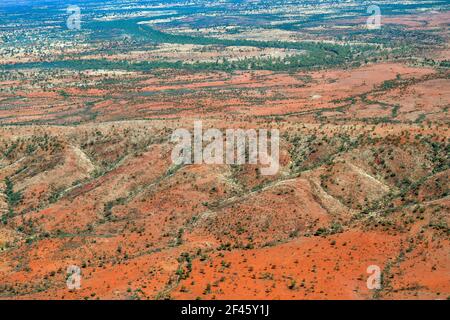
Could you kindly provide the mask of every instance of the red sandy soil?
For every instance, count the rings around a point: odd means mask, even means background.
[[[448,191],[448,104],[448,72],[397,63],[380,63],[353,69],[293,73],[269,72],[238,72],[228,75],[219,72],[146,75],[134,73],[124,75],[123,85],[84,90],[60,84],[57,90],[28,89],[12,83],[12,91],[0,97],[10,107],[0,109],[0,182],[0,213],[5,214],[9,209],[4,181],[7,176],[12,180],[14,192],[21,192],[22,200],[13,207],[14,216],[0,226],[0,299],[195,299],[444,299],[450,296],[449,206]],[[279,128],[281,138],[280,172],[270,177],[261,176],[256,166],[203,165],[173,166],[170,157],[173,146],[169,138],[175,128],[192,128],[193,121],[202,118],[204,128]],[[69,264],[82,267],[82,288],[70,291],[66,286],[66,271]],[[381,290],[369,290],[366,285],[369,265],[378,265],[384,276]],[[396,80],[400,84],[390,89],[381,88],[385,80]]]

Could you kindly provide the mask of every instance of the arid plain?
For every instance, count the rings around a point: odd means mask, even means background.
[[[384,18],[382,28],[397,28],[410,38],[363,49],[349,49],[349,55],[332,65],[312,63],[291,68],[285,59],[304,54],[299,47],[265,43],[274,37],[289,44],[315,40],[336,43],[369,41],[371,30],[348,34],[367,22],[365,14],[312,22],[298,30],[292,27],[254,31],[261,27],[242,16],[232,16],[247,27],[229,33],[231,17],[223,28],[205,22],[205,14],[181,15],[165,32],[180,36],[176,42],[170,35],[155,44],[147,39],[143,48],[133,45],[134,28],[117,40],[82,42],[57,50],[2,53],[0,75],[0,262],[0,299],[449,299],[450,293],[449,105],[450,100],[448,10],[437,10],[396,14]],[[280,170],[274,176],[262,176],[257,165],[173,165],[171,134],[176,128],[192,128],[195,120],[202,120],[204,128],[278,129],[280,133]],[[67,289],[67,266],[79,266],[82,271],[81,289]],[[367,288],[367,267],[373,265],[381,267],[381,288],[373,290]],[[212,43],[188,43],[199,33]],[[165,22],[167,14],[158,13],[152,26]],[[141,62],[162,64],[143,69]],[[113,50],[114,46],[127,46],[128,51]],[[392,31],[377,37],[394,37]],[[233,42],[213,43],[212,38]],[[266,41],[262,48],[252,41]],[[332,47],[326,55],[342,49]]]

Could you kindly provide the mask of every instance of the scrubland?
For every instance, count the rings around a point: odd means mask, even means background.
[[[427,15],[411,16],[390,16],[387,22],[407,32],[426,30],[438,33],[445,41],[416,56],[389,55],[330,66],[301,68],[281,67],[281,60],[299,48],[261,48],[244,43],[237,48],[225,43],[187,44],[189,37],[177,44],[168,42],[148,49],[102,55],[96,52],[84,58],[135,62],[161,59],[174,63],[182,59],[187,65],[129,68],[123,65],[101,69],[79,64],[53,67],[18,65],[0,71],[0,299],[448,299],[450,295],[449,105],[448,32],[438,20]],[[280,133],[280,169],[275,176],[262,176],[257,165],[172,165],[170,135],[178,128],[192,128],[195,120],[202,120],[204,128],[278,129]],[[194,31],[225,41],[270,41],[267,33],[252,33],[246,28],[239,37],[233,32],[222,38],[218,29],[173,28],[191,37]],[[242,53],[247,58],[274,56],[277,62],[245,68],[233,64]],[[68,265],[80,266],[83,284],[79,290],[69,290],[66,285]],[[376,265],[382,269],[382,287],[376,290],[367,289],[367,266]],[[304,39],[310,31],[285,31],[277,33],[284,42]],[[359,19],[341,19],[342,26],[359,24]],[[321,35],[324,39],[340,32],[339,28]],[[214,62],[219,55],[227,61]],[[216,45],[226,46],[222,53]]]

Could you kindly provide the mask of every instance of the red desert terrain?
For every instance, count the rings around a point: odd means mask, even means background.
[[[389,57],[356,65],[291,71],[255,70],[191,70],[162,68],[146,72],[135,70],[99,70],[43,72],[27,69],[10,71],[16,80],[1,78],[0,102],[0,299],[448,299],[450,295],[450,259],[449,138],[450,74],[448,68]],[[203,120],[203,128],[279,129],[280,135],[280,169],[276,175],[262,176],[258,165],[173,165],[171,134],[178,128],[192,129],[196,120]],[[434,30],[441,25],[439,19],[392,16],[385,21],[405,28]],[[70,290],[67,286],[67,268],[72,265],[81,268],[81,288]],[[381,288],[368,289],[368,266],[378,266],[381,271]],[[441,60],[448,59],[447,41],[447,47],[425,53]],[[447,11],[435,17],[449,17]]]

